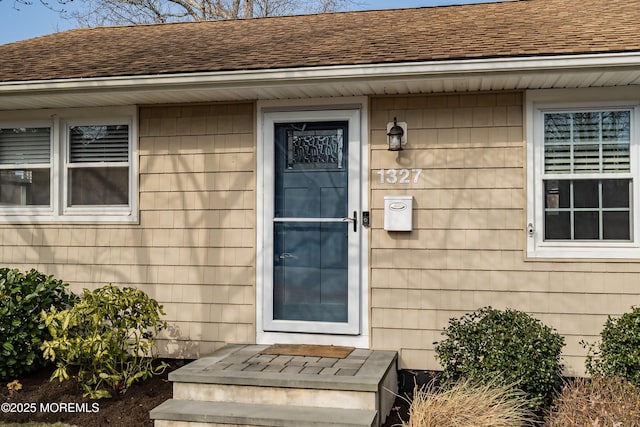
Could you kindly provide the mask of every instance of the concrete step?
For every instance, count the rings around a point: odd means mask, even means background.
[[[287,427],[375,427],[377,415],[376,410],[341,409],[292,406],[197,401],[173,399],[165,402],[151,411],[150,415],[154,422],[155,427],[223,427],[252,427],[256,426]]]
[[[200,359],[171,373],[168,378],[173,384],[173,399],[183,400],[312,407],[370,410],[380,411],[385,418],[394,401],[397,388],[396,353],[389,351],[356,350],[347,358],[340,360],[325,360],[321,358],[265,356],[259,353],[261,346],[230,345],[209,356]]]
[[[307,388],[297,388],[236,385],[192,383],[179,383],[175,382],[173,388],[173,399],[184,400],[273,405],[297,406],[350,409],[377,410],[378,396],[377,391],[327,390],[323,390]],[[382,394],[392,393],[383,389]]]
[[[305,355],[286,356],[271,353],[267,345],[230,345],[195,361],[169,374],[169,380],[173,382],[173,398],[150,412],[156,427],[296,426],[359,426],[378,427],[383,424],[395,401],[397,386],[397,352],[355,349],[343,357],[320,357]]]

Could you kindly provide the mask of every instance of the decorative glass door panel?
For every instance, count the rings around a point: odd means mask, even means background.
[[[323,122],[319,123],[288,123],[275,125],[275,180],[273,290],[273,320],[324,322],[348,322],[348,241],[353,219],[348,215],[348,168],[344,166],[348,155],[347,133],[348,122]]]

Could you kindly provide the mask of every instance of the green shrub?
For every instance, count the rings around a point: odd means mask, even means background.
[[[589,349],[586,361],[586,369],[591,375],[614,376],[619,376],[626,379],[636,386],[640,386],[640,307],[632,307],[632,311],[624,314],[618,319],[609,316],[601,333],[601,341],[599,345],[582,343]]]
[[[156,357],[154,336],[166,327],[166,323],[160,320],[160,315],[164,313],[161,306],[142,291],[131,288],[118,288],[112,285],[107,285],[94,291],[85,290],[80,302],[69,309],[60,311],[55,308],[42,313],[41,317],[51,333],[52,339],[44,342],[42,346],[45,358],[56,361],[57,368],[52,375],[52,379],[57,378],[61,381],[70,379],[70,367],[76,367],[78,379],[85,395],[94,398],[112,397],[111,391],[123,393],[136,381],[142,380],[162,371],[166,365],[162,364],[154,367],[154,361]]]
[[[445,388],[450,386],[462,378],[467,378],[478,381],[496,380],[503,385],[516,384],[527,394],[531,409],[538,410],[550,402],[554,391],[560,384],[562,366],[560,362],[561,352],[565,339],[552,329],[529,315],[515,310],[502,311],[487,307],[458,318],[452,318],[442,333],[446,338],[436,344],[436,356],[443,367],[442,384]]]
[[[35,370],[44,365],[44,360],[39,349],[42,342],[49,338],[49,333],[39,316],[42,309],[48,309],[52,306],[61,309],[67,308],[74,300],[74,296],[66,291],[67,284],[34,270],[23,273],[16,269],[0,268],[0,380],[8,380]]]

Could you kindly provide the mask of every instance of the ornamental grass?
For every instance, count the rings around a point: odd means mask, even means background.
[[[469,380],[463,379],[446,390],[437,390],[433,382],[421,388],[415,387],[409,411],[409,421],[401,423],[403,427],[516,427],[529,425],[535,417],[528,408],[528,403],[525,394],[512,385],[505,386],[492,383],[482,384],[475,383]]]

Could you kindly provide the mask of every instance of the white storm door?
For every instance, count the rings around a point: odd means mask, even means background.
[[[361,204],[360,183],[360,110],[329,110],[264,113],[265,169],[273,171],[264,175],[265,208],[264,229],[264,278],[263,325],[265,331],[356,335],[360,333],[361,274],[360,261]]]

